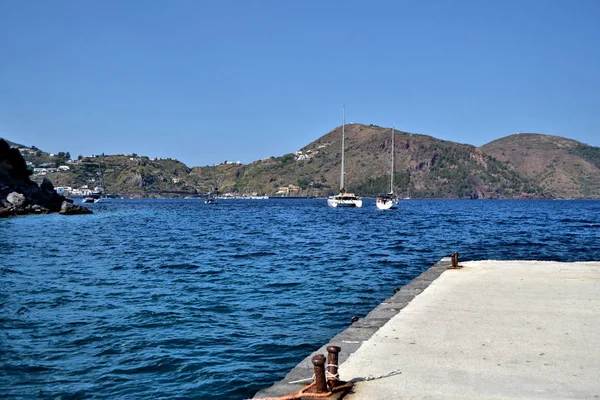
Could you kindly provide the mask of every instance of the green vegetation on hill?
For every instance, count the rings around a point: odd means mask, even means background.
[[[414,198],[485,198],[581,197],[600,198],[600,148],[593,147],[568,139],[549,135],[529,134],[511,135],[480,147],[440,140],[430,136],[396,131],[395,142],[395,192],[402,197],[409,195]],[[342,128],[338,127],[296,152],[260,160],[247,165],[226,164],[190,168],[176,160],[120,155],[84,157],[69,161],[71,155],[64,151],[53,156],[34,148],[22,150],[25,159],[36,165],[47,164],[57,167],[67,165],[69,169],[32,177],[38,182],[48,176],[56,186],[93,187],[99,185],[101,175],[105,192],[134,197],[159,196],[202,196],[218,188],[220,193],[304,196],[325,196],[337,193],[340,184]],[[350,124],[345,127],[345,188],[362,196],[374,196],[389,192],[391,150],[391,129],[372,125]]]
[[[196,182],[190,174],[190,169],[179,161],[168,159],[152,160],[147,157],[135,157],[119,155],[112,155],[92,158],[84,157],[76,163],[68,164],[69,170],[52,174],[51,177],[56,186],[81,188],[83,186],[94,188],[102,183],[105,193],[110,193],[136,197],[164,195],[187,195],[196,193]]]
[[[572,148],[571,151],[572,154],[579,156],[588,162],[600,169],[600,148],[582,144],[578,144],[578,145]]]

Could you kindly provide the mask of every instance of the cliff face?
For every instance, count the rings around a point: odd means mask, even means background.
[[[30,174],[25,161],[18,150],[10,147],[6,141],[0,139],[0,217],[29,214],[41,214],[53,212],[60,212],[64,214],[71,214],[92,213],[86,208],[73,205],[71,201],[56,193],[51,182],[46,179],[39,185],[30,180]]]

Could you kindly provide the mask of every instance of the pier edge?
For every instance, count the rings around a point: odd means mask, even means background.
[[[422,292],[446,270],[452,265],[452,257],[444,257],[413,279],[407,284],[396,290],[394,295],[386,299],[367,314],[364,318],[360,318],[354,322],[347,328],[339,333],[318,349],[310,354],[297,365],[280,381],[267,388],[258,391],[253,398],[278,397],[297,392],[310,382],[289,383],[305,379],[313,375],[312,357],[318,354],[327,354],[327,347],[332,345],[341,347],[338,357],[340,367],[343,367],[343,362],[377,331],[404,308],[418,295]]]

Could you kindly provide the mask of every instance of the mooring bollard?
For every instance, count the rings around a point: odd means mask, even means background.
[[[451,256],[451,268],[459,268],[458,261],[458,252],[454,252]]]
[[[449,269],[459,269],[464,268],[458,264],[458,257],[459,253],[457,252],[455,252],[451,254],[451,266],[447,267]]]
[[[315,383],[315,387],[316,393],[324,393],[328,392],[327,383],[325,377],[325,370],[324,366],[326,361],[325,356],[321,354],[319,354],[312,357],[312,362],[314,366]]]
[[[327,364],[327,370],[329,374],[327,380],[330,384],[333,389],[338,383],[338,354],[341,350],[341,348],[337,346],[328,346],[327,349],[328,353]]]

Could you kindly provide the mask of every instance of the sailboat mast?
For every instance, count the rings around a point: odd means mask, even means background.
[[[345,104],[343,107],[343,115],[342,136],[342,153],[341,170],[340,191],[344,188],[344,151],[345,131]]]
[[[394,153],[395,148],[394,146],[395,132],[394,125],[392,128],[392,135],[391,162],[391,169],[390,188],[390,194],[393,194],[394,174]]]
[[[102,164],[102,158],[100,158],[100,161],[98,165],[99,167],[99,183],[100,181],[99,190],[101,192],[103,192],[104,188],[103,185],[103,181]]]

